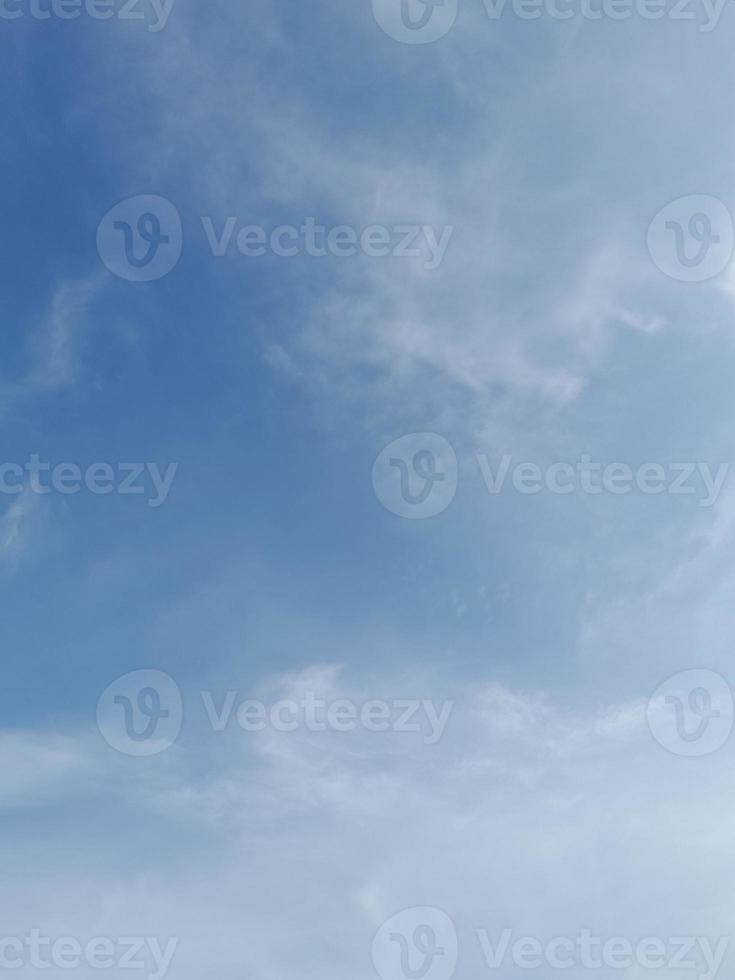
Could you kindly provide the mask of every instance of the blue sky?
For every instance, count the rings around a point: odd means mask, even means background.
[[[3,139],[0,250],[4,303],[0,386],[1,464],[142,465],[177,466],[165,501],[153,507],[150,480],[142,494],[0,493],[0,582],[4,595],[0,806],[5,823],[2,935],[178,937],[169,977],[375,978],[370,945],[381,924],[404,908],[431,906],[449,914],[461,939],[457,977],[477,977],[485,968],[472,937],[477,928],[537,936],[575,936],[586,925],[606,936],[728,936],[731,924],[733,744],[691,760],[657,743],[646,726],[648,697],[669,677],[697,667],[732,678],[734,498],[729,472],[710,507],[693,495],[488,492],[477,457],[547,467],[588,455],[604,464],[729,466],[732,456],[735,274],[727,256],[704,282],[666,276],[647,246],[648,227],[672,200],[683,228],[693,194],[735,213],[731,103],[733,12],[728,4],[709,31],[705,6],[690,3],[695,19],[609,18],[523,19],[509,10],[494,20],[480,0],[460,0],[452,30],[429,44],[404,44],[381,29],[370,2],[174,2],[160,31],[149,4],[143,20],[37,19],[28,4],[7,0],[0,21]],[[272,701],[318,690],[326,697],[453,700],[451,721],[436,746],[404,733],[212,730],[202,703],[205,692]],[[453,231],[437,269],[420,256],[212,255],[202,218],[221,230],[229,216],[270,233],[276,226],[419,227]],[[182,730],[171,747],[149,758],[130,757],[105,741],[96,724],[97,699],[118,678],[146,669],[173,677],[184,701]],[[375,495],[372,466],[386,445],[413,433],[438,433],[456,453],[459,480],[451,504],[426,521],[398,517]],[[181,256],[167,274],[147,283],[113,274],[98,249],[98,228],[113,207],[142,195],[165,198],[181,216]],[[501,978],[525,973],[506,963]]]

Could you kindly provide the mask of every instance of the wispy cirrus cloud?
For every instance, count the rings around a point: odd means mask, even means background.
[[[96,273],[86,280],[64,280],[53,289],[45,314],[27,337],[28,366],[20,377],[13,379],[4,379],[0,386],[0,405],[9,410],[15,403],[42,393],[56,390],[74,383],[79,377],[81,353],[80,349],[89,330],[93,304],[101,295],[104,283],[102,273]]]

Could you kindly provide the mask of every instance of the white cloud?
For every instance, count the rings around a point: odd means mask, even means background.
[[[27,808],[73,798],[81,783],[90,777],[96,768],[87,741],[77,737],[51,733],[38,733],[23,731],[13,732],[0,732],[0,765],[3,775],[0,785],[0,808],[22,807]]]
[[[425,746],[412,735],[362,733],[192,732],[173,760],[123,760],[110,754],[105,778],[125,802],[125,820],[140,819],[148,844],[119,835],[118,853],[94,877],[69,865],[62,881],[49,882],[43,892],[28,882],[20,884],[9,919],[18,927],[51,923],[58,935],[133,934],[181,937],[175,975],[195,978],[206,968],[225,978],[247,974],[254,977],[371,977],[370,940],[379,923],[403,907],[427,904],[445,908],[457,922],[464,950],[459,977],[477,977],[484,970],[471,939],[475,927],[540,936],[577,935],[583,926],[635,940],[644,935],[726,935],[734,911],[728,869],[735,852],[728,814],[735,800],[731,779],[732,751],[725,747],[715,760],[682,760],[669,755],[648,735],[640,701],[575,712],[548,695],[513,692],[499,685],[454,684],[447,685],[458,702],[449,730],[438,746]],[[36,798],[48,781],[79,784],[85,752],[46,740],[39,748],[41,776],[23,776],[34,745],[25,738],[20,744],[0,742],[14,780],[14,797]],[[274,680],[264,688],[281,697],[312,690],[359,699],[376,690],[406,695],[405,682],[385,677],[357,685],[335,669],[316,668]],[[164,827],[166,842],[159,858],[156,840]],[[204,830],[209,846],[191,849]]]
[[[79,369],[79,349],[82,338],[89,327],[90,307],[101,291],[103,285],[102,276],[99,274],[86,280],[67,280],[60,283],[53,291],[45,315],[28,339],[29,355],[29,364],[25,372],[15,380],[5,379],[0,388],[0,397],[6,408],[18,400],[30,397],[44,391],[58,389],[77,381]]]
[[[291,309],[279,326],[270,323],[263,339],[268,363],[297,379],[333,407],[346,401],[373,415],[385,407],[399,417],[409,402],[427,415],[436,411],[435,402],[466,397],[470,411],[494,389],[509,389],[520,399],[537,397],[556,405],[574,400],[601,368],[617,331],[654,332],[666,321],[655,294],[644,295],[657,274],[644,252],[645,219],[633,203],[615,209],[573,174],[548,175],[536,171],[528,140],[548,112],[560,116],[565,104],[586,97],[577,86],[565,94],[559,77],[552,98],[535,76],[518,80],[519,90],[493,102],[490,126],[474,104],[475,92],[454,92],[472,103],[461,138],[443,140],[437,153],[427,148],[418,113],[414,141],[404,131],[382,130],[380,141],[344,125],[337,140],[329,128],[340,116],[338,101],[330,109],[306,87],[289,85],[288,73],[269,73],[269,86],[261,85],[257,65],[288,57],[295,40],[275,10],[243,8],[240,18],[220,7],[206,29],[220,39],[239,29],[250,37],[254,61],[218,45],[216,60],[210,46],[197,43],[202,24],[182,9],[171,23],[165,53],[148,64],[150,83],[159,95],[155,116],[162,134],[154,153],[134,143],[129,166],[148,181],[172,182],[201,211],[222,220],[236,214],[245,222],[300,221],[309,214],[324,223],[365,225],[416,222],[456,228],[444,264],[428,274],[419,259],[366,259],[332,264],[326,281],[316,262],[282,264],[281,274],[307,299],[295,318]],[[434,45],[421,62],[428,89],[453,90],[463,56],[478,60],[487,42],[465,24],[448,45]],[[333,26],[338,20],[343,45],[355,45],[360,57],[378,71],[386,54],[383,38],[365,11],[352,14],[322,3],[313,13]],[[554,43],[541,59],[549,71],[569,79],[568,51]],[[491,89],[497,72],[488,64],[474,81],[478,90]],[[232,260],[227,288],[242,277],[242,260]],[[477,27],[489,37],[495,27],[482,16]],[[609,82],[604,63],[586,67]],[[393,72],[405,54],[393,45]],[[591,79],[584,85],[594,103],[598,89]]]
[[[7,498],[11,501],[0,518],[0,561],[8,564],[12,567],[25,553],[30,543],[34,528],[37,527],[39,514],[39,498],[27,489],[16,498]]]

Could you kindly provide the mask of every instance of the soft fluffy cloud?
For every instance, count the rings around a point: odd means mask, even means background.
[[[729,880],[735,845],[727,816],[733,800],[730,747],[711,759],[683,760],[670,755],[646,731],[643,700],[579,712],[543,693],[512,691],[497,684],[443,684],[457,702],[447,733],[437,745],[427,747],[413,733],[243,732],[234,725],[221,734],[193,724],[172,759],[130,760],[108,753],[105,779],[125,801],[125,817],[147,827],[143,838],[120,833],[112,816],[109,832],[118,835],[120,852],[106,857],[95,873],[70,867],[43,891],[19,882],[11,920],[17,928],[44,925],[58,934],[180,936],[175,976],[194,977],[205,968],[233,978],[244,969],[253,976],[373,976],[368,952],[373,933],[383,920],[406,906],[436,905],[455,919],[464,951],[458,976],[476,976],[485,970],[473,930],[484,927],[494,936],[506,927],[547,940],[555,935],[576,936],[585,925],[605,936],[717,935],[727,932],[733,909]],[[297,697],[308,691],[360,700],[376,692],[406,695],[406,679],[373,676],[368,684],[331,668],[316,668],[272,679],[257,693]],[[56,782],[72,779],[79,755],[51,742],[42,756],[45,768],[57,767]],[[2,748],[11,772],[21,765],[28,745],[4,740]],[[37,797],[38,776],[26,787],[29,800]],[[192,850],[204,831],[208,846]],[[150,861],[161,833],[159,857]],[[38,861],[31,850],[28,869]]]

